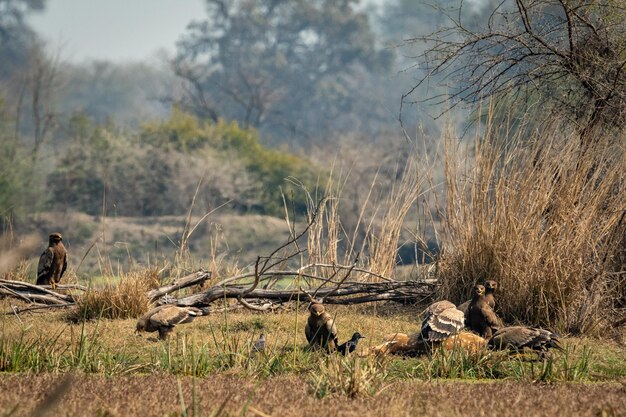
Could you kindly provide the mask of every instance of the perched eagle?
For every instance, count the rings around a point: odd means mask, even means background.
[[[474,295],[470,304],[468,312],[468,316],[469,328],[487,340],[491,338],[493,331],[498,329],[500,326],[500,321],[490,305],[489,305],[487,297],[485,295],[485,286],[479,284],[474,287]]]
[[[52,233],[49,237],[49,246],[42,254],[39,259],[36,285],[51,285],[54,289],[57,283],[59,282],[67,267],[67,251],[62,241],[62,237],[60,233]]]
[[[165,340],[170,332],[173,331],[174,327],[179,324],[192,322],[195,317],[203,315],[203,311],[198,308],[192,307],[180,307],[172,305],[162,305],[154,308],[148,312],[137,321],[136,328],[136,333],[141,331],[150,332],[158,331],[160,339]]]
[[[331,316],[325,312],[325,309],[323,305],[319,303],[312,303],[309,308],[310,314],[305,327],[305,335],[312,349],[323,348],[329,351],[335,350],[338,344],[337,333],[337,329]]]
[[[491,308],[495,310],[495,291],[498,285],[496,281],[492,280],[486,280],[484,284],[485,288],[485,295],[488,303]],[[472,300],[470,299],[463,303],[457,307],[460,310],[465,314],[466,322],[466,327],[469,327],[469,307]]]

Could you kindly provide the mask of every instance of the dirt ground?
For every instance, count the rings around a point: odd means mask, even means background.
[[[0,380],[0,414],[14,416],[47,415],[94,416],[124,416],[135,415],[150,416],[181,415],[182,405],[179,393],[179,385],[190,414],[192,410],[192,396],[195,391],[197,415],[296,416],[469,416],[626,416],[626,383],[564,384],[547,385],[515,382],[422,382],[416,381],[391,383],[376,396],[351,399],[340,396],[328,396],[320,400],[311,394],[305,381],[292,376],[253,381],[226,375],[213,376],[205,379],[179,378],[169,375],[157,375],[114,377],[76,375],[71,377],[47,374],[4,374]]]

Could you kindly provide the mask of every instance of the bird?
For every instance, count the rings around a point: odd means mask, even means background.
[[[51,285],[54,290],[57,284],[60,280],[67,268],[67,260],[68,256],[67,251],[62,241],[62,235],[59,233],[53,233],[49,235],[49,246],[41,255],[38,263],[37,278],[36,285]]]
[[[477,333],[482,337],[486,339],[490,339],[494,330],[497,330],[500,326],[500,321],[495,313],[488,303],[488,300],[485,295],[485,286],[478,284],[474,286],[474,295],[470,303],[468,311],[468,316],[469,328],[473,331]]]
[[[522,326],[511,326],[501,328],[495,332],[488,342],[489,348],[493,350],[503,350],[507,349],[518,350],[525,348],[544,352],[551,348],[563,351],[559,336],[551,331],[539,328],[533,328]]]
[[[342,344],[337,347],[338,352],[345,356],[349,353],[351,353],[356,349],[359,339],[366,338],[359,333],[360,332],[355,332],[352,336],[352,338],[346,342]]]
[[[485,294],[489,305],[495,312],[495,299],[494,294],[497,287],[497,282],[493,280],[486,280],[483,285],[484,285],[486,289]],[[469,327],[468,320],[469,306],[471,302],[471,299],[466,301],[457,307],[460,310],[465,314],[466,320],[466,327]]]
[[[498,285],[496,281],[492,280],[487,280],[484,282],[485,290],[485,297],[489,306],[495,311],[495,308],[496,304],[494,295]]]
[[[266,341],[265,339],[265,335],[262,333],[257,341],[256,340],[253,346],[253,350],[256,352],[264,352],[265,350],[265,345]]]
[[[180,307],[173,305],[164,305],[153,308],[138,320],[136,326],[136,335],[141,331],[150,332],[158,331],[160,340],[165,340],[169,334],[173,330],[176,325],[184,323],[190,323],[195,317],[204,315],[201,309],[193,307]]]
[[[431,304],[424,312],[420,335],[422,340],[428,342],[439,342],[459,332],[464,326],[464,314],[452,303],[446,300],[442,300]]]
[[[310,347],[313,349],[323,348],[327,351],[331,351],[335,349],[338,344],[337,333],[337,329],[333,319],[325,310],[324,306],[319,303],[312,303],[309,307],[310,314],[305,327],[305,334]]]

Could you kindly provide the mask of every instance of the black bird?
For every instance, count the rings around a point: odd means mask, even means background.
[[[360,335],[360,333],[359,332],[355,332],[350,340],[338,346],[337,349],[341,354],[345,356],[349,353],[351,353],[356,349],[359,339],[365,338],[364,336]]]

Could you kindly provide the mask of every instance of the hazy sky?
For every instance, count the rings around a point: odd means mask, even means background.
[[[61,46],[61,56],[66,60],[78,62],[93,58],[118,61],[127,60],[138,61],[151,56],[159,49],[174,51],[175,42],[191,20],[202,20],[206,17],[203,0],[47,0],[46,9],[43,13],[33,15],[28,19],[33,28],[54,47]]]

